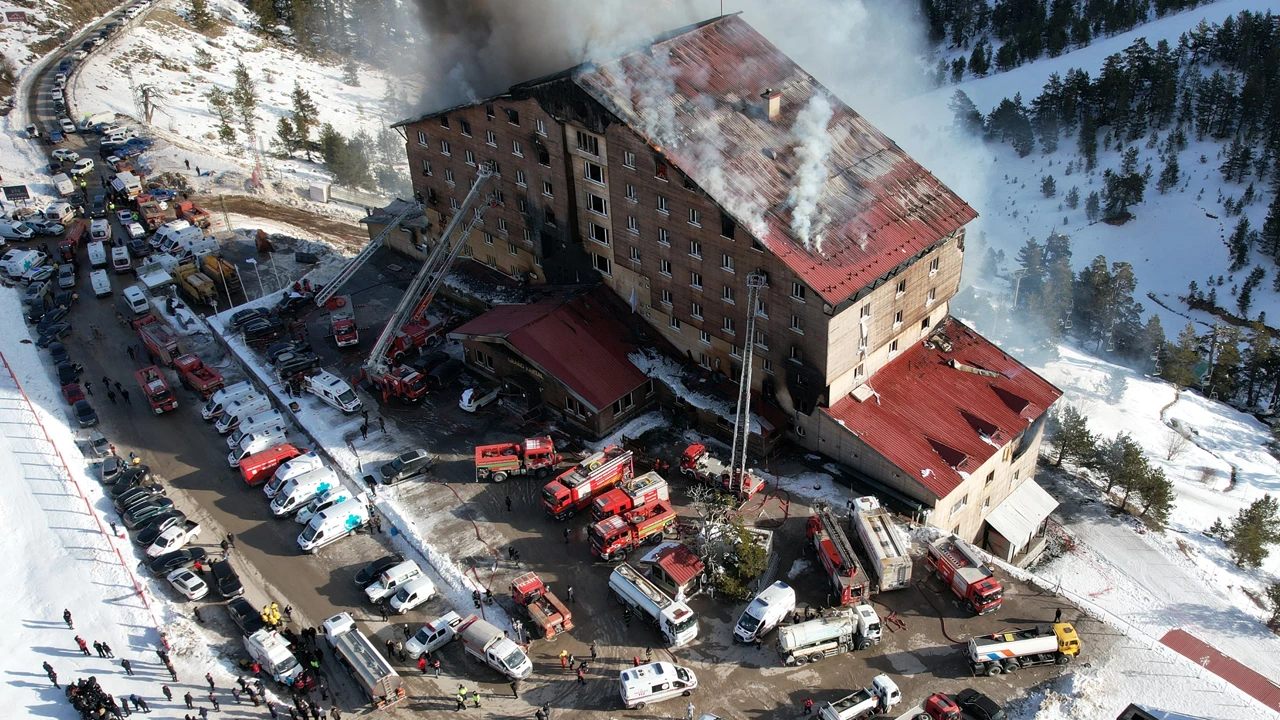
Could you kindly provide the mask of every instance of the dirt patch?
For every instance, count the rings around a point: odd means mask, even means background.
[[[226,211],[290,224],[315,233],[324,239],[341,245],[345,249],[356,249],[363,245],[368,239],[367,231],[361,226],[317,215],[306,210],[288,206],[272,204],[257,198],[246,196],[233,196],[227,195],[220,200],[214,197],[196,197],[198,204],[211,210],[221,210],[225,204]]]
[[[1195,559],[1193,550],[1188,543],[1178,537],[1175,541],[1178,548],[1185,557],[1191,560]]]

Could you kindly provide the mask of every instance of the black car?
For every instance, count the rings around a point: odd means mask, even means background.
[[[79,363],[61,363],[56,366],[56,369],[60,385],[65,385],[76,382],[85,369]]]
[[[311,345],[307,342],[303,340],[287,340],[269,345],[264,351],[264,356],[269,364],[274,364],[279,356],[288,353],[293,353],[306,352],[312,349]]]
[[[285,325],[281,320],[275,317],[257,318],[250,321],[243,327],[243,337],[246,342],[265,341],[279,336],[285,331]]]
[[[126,467],[120,474],[107,493],[114,500],[133,488],[159,484],[154,482],[148,471],[138,472],[138,467]]]
[[[312,294],[292,294],[280,302],[275,309],[282,315],[295,315],[306,309],[314,306]]]
[[[226,606],[232,620],[244,635],[251,635],[258,630],[263,628],[265,624],[262,620],[259,611],[250,603],[242,597],[231,600]]]
[[[61,342],[54,342],[49,344],[48,348],[50,352],[50,356],[55,365],[59,363],[70,362],[69,352]]]
[[[1001,706],[989,697],[969,687],[956,695],[955,700],[963,711],[977,720],[1003,720],[1005,713]]]
[[[159,496],[139,505],[135,505],[124,512],[121,518],[126,527],[130,529],[135,529],[144,525],[153,518],[173,508],[174,503],[171,498]]]
[[[459,360],[451,358],[432,369],[426,376],[428,385],[434,389],[441,389],[453,383],[462,373],[465,368],[464,364]]]
[[[169,528],[186,522],[187,518],[181,511],[171,510],[157,516],[138,530],[134,537],[134,544],[143,547],[149,547],[163,532]]]
[[[213,563],[210,567],[212,579],[212,585],[218,594],[225,598],[233,598],[242,595],[244,591],[240,579],[228,560],[221,560]]]
[[[107,217],[107,201],[105,192],[101,191],[96,191],[91,195],[89,213],[91,218],[98,219]]]
[[[57,293],[53,298],[53,307],[57,307],[70,308],[78,299],[78,294],[73,290],[68,290]]]
[[[157,577],[162,577],[177,569],[193,565],[195,561],[199,560],[203,561],[208,552],[203,548],[191,547],[164,554],[156,558],[150,565],[150,572]]]
[[[66,322],[59,322],[51,325],[42,332],[36,342],[37,347],[45,348],[65,337],[72,329],[71,324]]]
[[[251,320],[258,318],[266,318],[270,316],[270,311],[264,308],[259,308],[255,307],[237,311],[233,314],[228,322],[228,328],[233,331],[237,331],[241,329]]]
[[[77,400],[73,406],[73,413],[80,427],[91,427],[98,425],[99,419],[91,405],[87,400]]]
[[[284,378],[317,369],[321,366],[321,360],[318,355],[312,352],[286,353],[279,356],[276,362],[276,367],[280,376]]]
[[[119,494],[113,494],[113,502],[118,512],[126,512],[134,507],[165,496],[165,489],[160,484],[153,484],[130,486],[121,480],[112,488],[113,492],[118,487],[122,488]]]
[[[126,468],[125,464],[120,458],[113,455],[107,455],[99,465],[99,470],[100,482],[105,486],[114,486],[122,477]]]
[[[355,583],[362,588],[366,587],[376,580],[381,573],[398,564],[404,562],[404,556],[397,553],[379,558],[367,564],[360,570],[356,574],[354,578]]]
[[[145,239],[130,239],[126,245],[132,258],[144,258],[150,255],[153,250]]]
[[[429,471],[435,466],[437,459],[425,450],[421,449],[416,449],[401,454],[391,461],[381,466],[379,472],[383,485],[392,485],[425,475]]]
[[[418,358],[411,360],[408,364],[413,368],[424,375],[430,373],[434,368],[451,358],[444,350],[434,350]]]
[[[56,307],[44,314],[41,319],[36,328],[37,332],[41,334],[45,333],[48,328],[56,323],[62,322],[69,312],[68,308]]]

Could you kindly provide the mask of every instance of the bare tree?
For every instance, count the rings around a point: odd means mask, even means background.
[[[135,86],[134,94],[135,102],[140,109],[146,123],[152,124],[154,112],[158,109],[162,111],[165,106],[160,88],[151,84]]]
[[[1183,455],[1189,448],[1191,444],[1189,438],[1175,431],[1168,436],[1165,445],[1165,460],[1172,461]]]

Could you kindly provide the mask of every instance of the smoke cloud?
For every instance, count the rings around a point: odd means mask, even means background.
[[[827,127],[833,115],[833,107],[823,95],[816,93],[797,116],[793,129],[799,143],[795,153],[800,162],[795,179],[795,183],[788,197],[788,204],[792,209],[791,229],[806,248],[820,252],[826,220],[818,211],[818,203],[828,178],[826,163],[833,146]]]

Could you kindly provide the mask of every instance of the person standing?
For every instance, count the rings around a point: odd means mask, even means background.
[[[427,662],[425,652],[418,658],[417,665],[422,675],[426,675],[427,671]]]
[[[576,671],[577,677],[577,681],[579,685],[585,685],[585,674],[583,666],[579,666]]]
[[[568,600],[572,603],[576,603],[575,598],[573,586],[569,585],[567,588],[566,592]]]
[[[505,499],[505,503],[507,511],[509,512],[513,511],[513,501],[510,495],[506,495]]]
[[[218,700],[213,692],[208,694],[208,698],[213,707],[214,711],[220,711],[220,705]]]
[[[459,685],[456,697],[457,702],[455,712],[463,710],[467,707],[465,703],[467,692],[465,686]]]
[[[126,671],[127,675],[132,676],[133,674],[131,667],[131,663],[127,658],[121,660],[121,667]]]
[[[131,405],[129,397],[129,393],[127,389],[122,389],[121,392],[122,398],[127,405]]]
[[[206,673],[205,678],[209,686],[212,693],[216,688],[214,679],[211,673]]]
[[[567,668],[568,664],[568,654],[567,650],[563,650],[559,653],[559,657],[561,664],[562,669]]]
[[[116,404],[116,393],[112,390],[108,390],[107,395],[110,402],[114,405]]]
[[[104,642],[103,641],[102,645],[105,656],[109,659],[114,659],[114,654],[111,648],[108,643]]]
[[[694,720],[695,714],[695,707],[691,701],[687,703],[686,710],[686,720]]]
[[[412,634],[410,626],[407,622],[402,625],[402,631],[405,642],[410,638]]]
[[[94,649],[97,653],[98,657],[105,658],[105,653],[102,647],[102,643],[96,640],[93,644]]]
[[[475,708],[479,709],[481,706],[480,701],[480,697],[477,689],[471,692],[471,697]]]
[[[80,649],[85,656],[90,656],[87,642],[81,637],[77,635],[74,639]]]
[[[384,434],[386,434],[385,420],[382,416],[378,416],[378,420],[380,431]]]
[[[513,694],[513,698],[518,699],[519,695],[520,683],[520,678],[515,678],[510,684]]]
[[[47,675],[56,688],[60,689],[60,686],[57,680],[57,675],[50,663],[45,660],[43,667]]]
[[[228,532],[226,536],[227,542],[230,547],[233,548],[235,547],[235,537],[233,533]]]
[[[184,700],[187,708],[190,709],[194,709],[194,705],[193,698],[192,694],[188,691],[184,696]]]
[[[172,701],[173,697],[172,692],[168,685],[162,685],[162,693],[166,698],[167,701]]]
[[[72,614],[69,609],[64,609],[63,618],[65,622],[69,629],[74,629]]]

